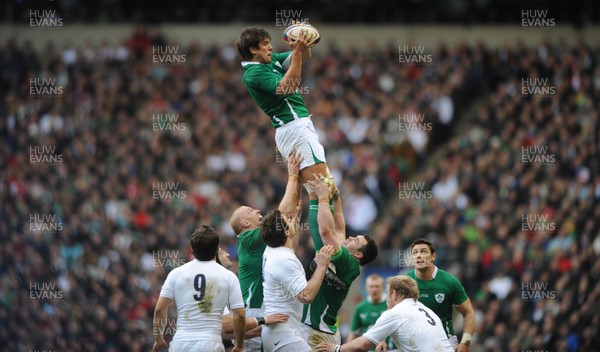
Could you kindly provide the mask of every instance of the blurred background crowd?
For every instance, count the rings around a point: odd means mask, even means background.
[[[292,0],[287,5],[295,9],[301,3],[305,13],[310,13],[311,20],[316,20],[320,23],[399,23],[422,23],[426,22],[470,24],[484,22],[498,24],[514,23],[520,21],[520,11],[525,7],[533,9],[546,9],[556,16],[558,21],[581,27],[600,20],[600,4],[593,0],[579,0],[576,7],[566,2],[556,2],[550,3],[537,0],[477,0],[436,0],[432,1],[416,0],[401,2],[393,0],[380,0],[375,7],[369,0],[348,0],[342,3],[328,0],[314,0],[309,3]],[[84,2],[76,0],[56,0],[49,3],[44,0],[17,0],[3,3],[0,18],[13,22],[27,21],[29,8],[39,6],[50,6],[58,10],[68,22],[109,23],[128,21],[163,22],[167,18],[176,23],[217,23],[242,22],[246,23],[271,21],[275,12],[281,9],[282,3],[276,0],[264,0],[254,1],[253,6],[245,6],[234,0],[212,0],[198,1],[188,0],[169,2],[154,0],[102,0],[90,2]]]
[[[403,256],[411,241],[421,236],[432,239],[437,249],[437,265],[460,278],[477,311],[477,326],[472,351],[515,351],[519,350],[592,351],[600,345],[600,122],[600,46],[561,42],[529,47],[522,45],[487,48],[485,44],[448,46],[441,44],[432,51],[432,65],[399,64],[397,45],[359,49],[320,46],[303,68],[303,94],[343,197],[349,234],[373,233],[382,250],[372,267],[404,273],[407,269]],[[160,65],[153,61],[153,47],[170,44],[157,27],[139,28],[121,45],[91,42],[81,47],[48,45],[39,53],[29,44],[3,43],[0,49],[0,200],[0,344],[9,351],[49,349],[60,351],[143,351],[152,346],[152,311],[169,266],[156,259],[186,260],[188,237],[199,224],[212,224],[222,235],[221,246],[236,257],[236,240],[227,220],[238,205],[249,205],[266,213],[280,202],[287,180],[284,159],[275,152],[273,128],[252,101],[241,81],[242,70],[235,46],[224,43],[218,46],[186,45],[178,50],[187,57],[184,64]],[[58,96],[32,96],[30,78],[52,76],[64,91]],[[554,92],[545,96],[523,96],[523,79],[546,77]],[[63,156],[58,163],[31,163],[31,146],[54,146],[52,154]],[[423,115],[431,130],[400,131],[401,117]],[[425,199],[398,199],[399,187],[423,185]],[[523,147],[545,146],[543,162],[523,158]],[[306,235],[297,253],[305,265],[314,257],[314,251]],[[39,230],[37,213],[51,215],[54,229]],[[176,185],[177,196],[157,199],[155,189]],[[62,293],[59,299],[35,299],[43,290]],[[157,116],[177,116],[177,122],[155,124]],[[544,299],[530,299],[532,291],[545,294]]]

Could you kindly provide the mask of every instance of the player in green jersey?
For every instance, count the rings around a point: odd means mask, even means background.
[[[422,238],[414,241],[411,246],[411,251],[415,269],[406,274],[413,278],[418,284],[420,295],[419,301],[432,310],[440,317],[447,335],[451,342],[458,352],[463,352],[468,351],[475,326],[475,320],[474,311],[470,301],[462,285],[458,279],[445,271],[438,268],[434,265],[436,255],[434,245],[427,240]],[[459,344],[454,331],[452,317],[453,305],[464,318],[463,337]]]
[[[362,335],[374,325],[383,312],[387,310],[386,300],[383,294],[384,292],[384,278],[378,274],[371,274],[366,279],[366,289],[369,297],[356,306],[351,324],[351,332],[348,338],[348,343],[349,342]],[[390,337],[389,336],[383,344],[384,344],[389,352],[397,350]]]
[[[230,225],[238,239],[238,277],[248,317],[260,317],[264,315],[263,298],[263,284],[262,268],[263,254],[267,245],[262,240],[260,234],[260,226],[262,217],[260,210],[247,206],[241,206],[234,211],[230,219]],[[285,194],[278,208],[286,207],[291,203],[299,207],[298,186],[298,169],[302,159],[294,153],[288,159],[288,179]],[[260,350],[261,344],[259,336],[251,341],[245,341],[244,350]]]
[[[244,69],[243,81],[253,99],[264,113],[270,118],[272,126],[276,129],[275,136],[277,147],[284,158],[288,158],[295,149],[302,155],[303,160],[300,166],[300,182],[304,184],[312,200],[317,199],[307,182],[312,179],[312,174],[321,174],[326,176],[326,180],[332,194],[335,184],[326,165],[324,149],[320,142],[309,112],[298,89],[300,85],[303,58],[303,54],[309,52],[305,35],[291,44],[292,52],[276,53],[272,52],[271,38],[268,32],[262,28],[252,27],[243,31],[237,44],[239,52],[243,60],[241,64]],[[285,215],[293,213],[294,204],[287,208],[280,209]]]
[[[377,245],[371,236],[367,235],[346,238],[345,223],[341,198],[337,192],[334,198],[334,205],[332,210],[329,200],[329,189],[324,179],[315,175],[313,180],[309,182],[319,200],[310,200],[309,219],[309,226],[310,234],[317,252],[325,245],[333,244],[335,252],[331,259],[329,269],[317,295],[312,303],[304,306],[302,321],[304,325],[305,338],[313,350],[319,343],[326,342],[340,344],[340,335],[336,325],[338,313],[349,291],[351,284],[360,274],[360,267],[369,263],[377,257]]]

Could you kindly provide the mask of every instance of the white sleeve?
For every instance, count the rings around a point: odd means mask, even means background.
[[[174,298],[174,290],[175,278],[177,270],[172,270],[168,275],[161,289],[159,296],[162,297],[168,298],[173,300]]]
[[[244,308],[244,303],[241,290],[240,284],[237,278],[233,273],[229,272],[229,289],[228,306],[231,311],[235,309]]]
[[[282,284],[290,293],[294,297],[295,297],[306,288],[307,284],[306,275],[302,267],[299,263],[295,261],[287,258],[284,262],[277,266],[274,274],[279,280]]]
[[[361,336],[367,339],[371,342],[376,345],[378,344],[392,334],[397,327],[398,322],[398,318],[393,316],[389,311],[386,311],[378,318],[374,326]]]

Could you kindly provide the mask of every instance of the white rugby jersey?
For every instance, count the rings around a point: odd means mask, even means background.
[[[263,255],[263,275],[264,279],[263,284],[265,315],[280,313],[284,313],[290,316],[290,320],[294,320],[299,323],[301,319],[303,304],[297,299],[297,295],[307,286],[307,282],[304,270],[301,263],[294,253],[292,249],[285,247],[280,247],[274,248],[267,246]]]
[[[235,274],[213,261],[202,261],[194,260],[172,270],[168,275],[161,289],[160,296],[175,300],[177,308],[177,329],[172,341],[195,341],[203,339],[217,339],[221,342],[222,322],[222,316],[226,305],[231,310],[245,307],[239,282]]]
[[[405,299],[391,309],[387,310],[379,317],[374,326],[365,333],[362,336],[376,345],[388,336],[390,336],[400,351],[422,351],[453,352],[454,350],[447,337],[440,319],[435,313],[420,302],[412,299]]]

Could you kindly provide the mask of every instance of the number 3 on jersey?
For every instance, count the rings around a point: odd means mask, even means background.
[[[199,274],[195,276],[193,284],[194,285],[194,289],[200,293],[193,296],[194,300],[198,301],[202,301],[204,299],[206,287],[206,279],[204,274]]]
[[[436,324],[435,320],[429,315],[427,311],[421,308],[418,308],[418,310],[424,312],[426,316],[428,319],[427,321],[430,325],[435,326]]]

